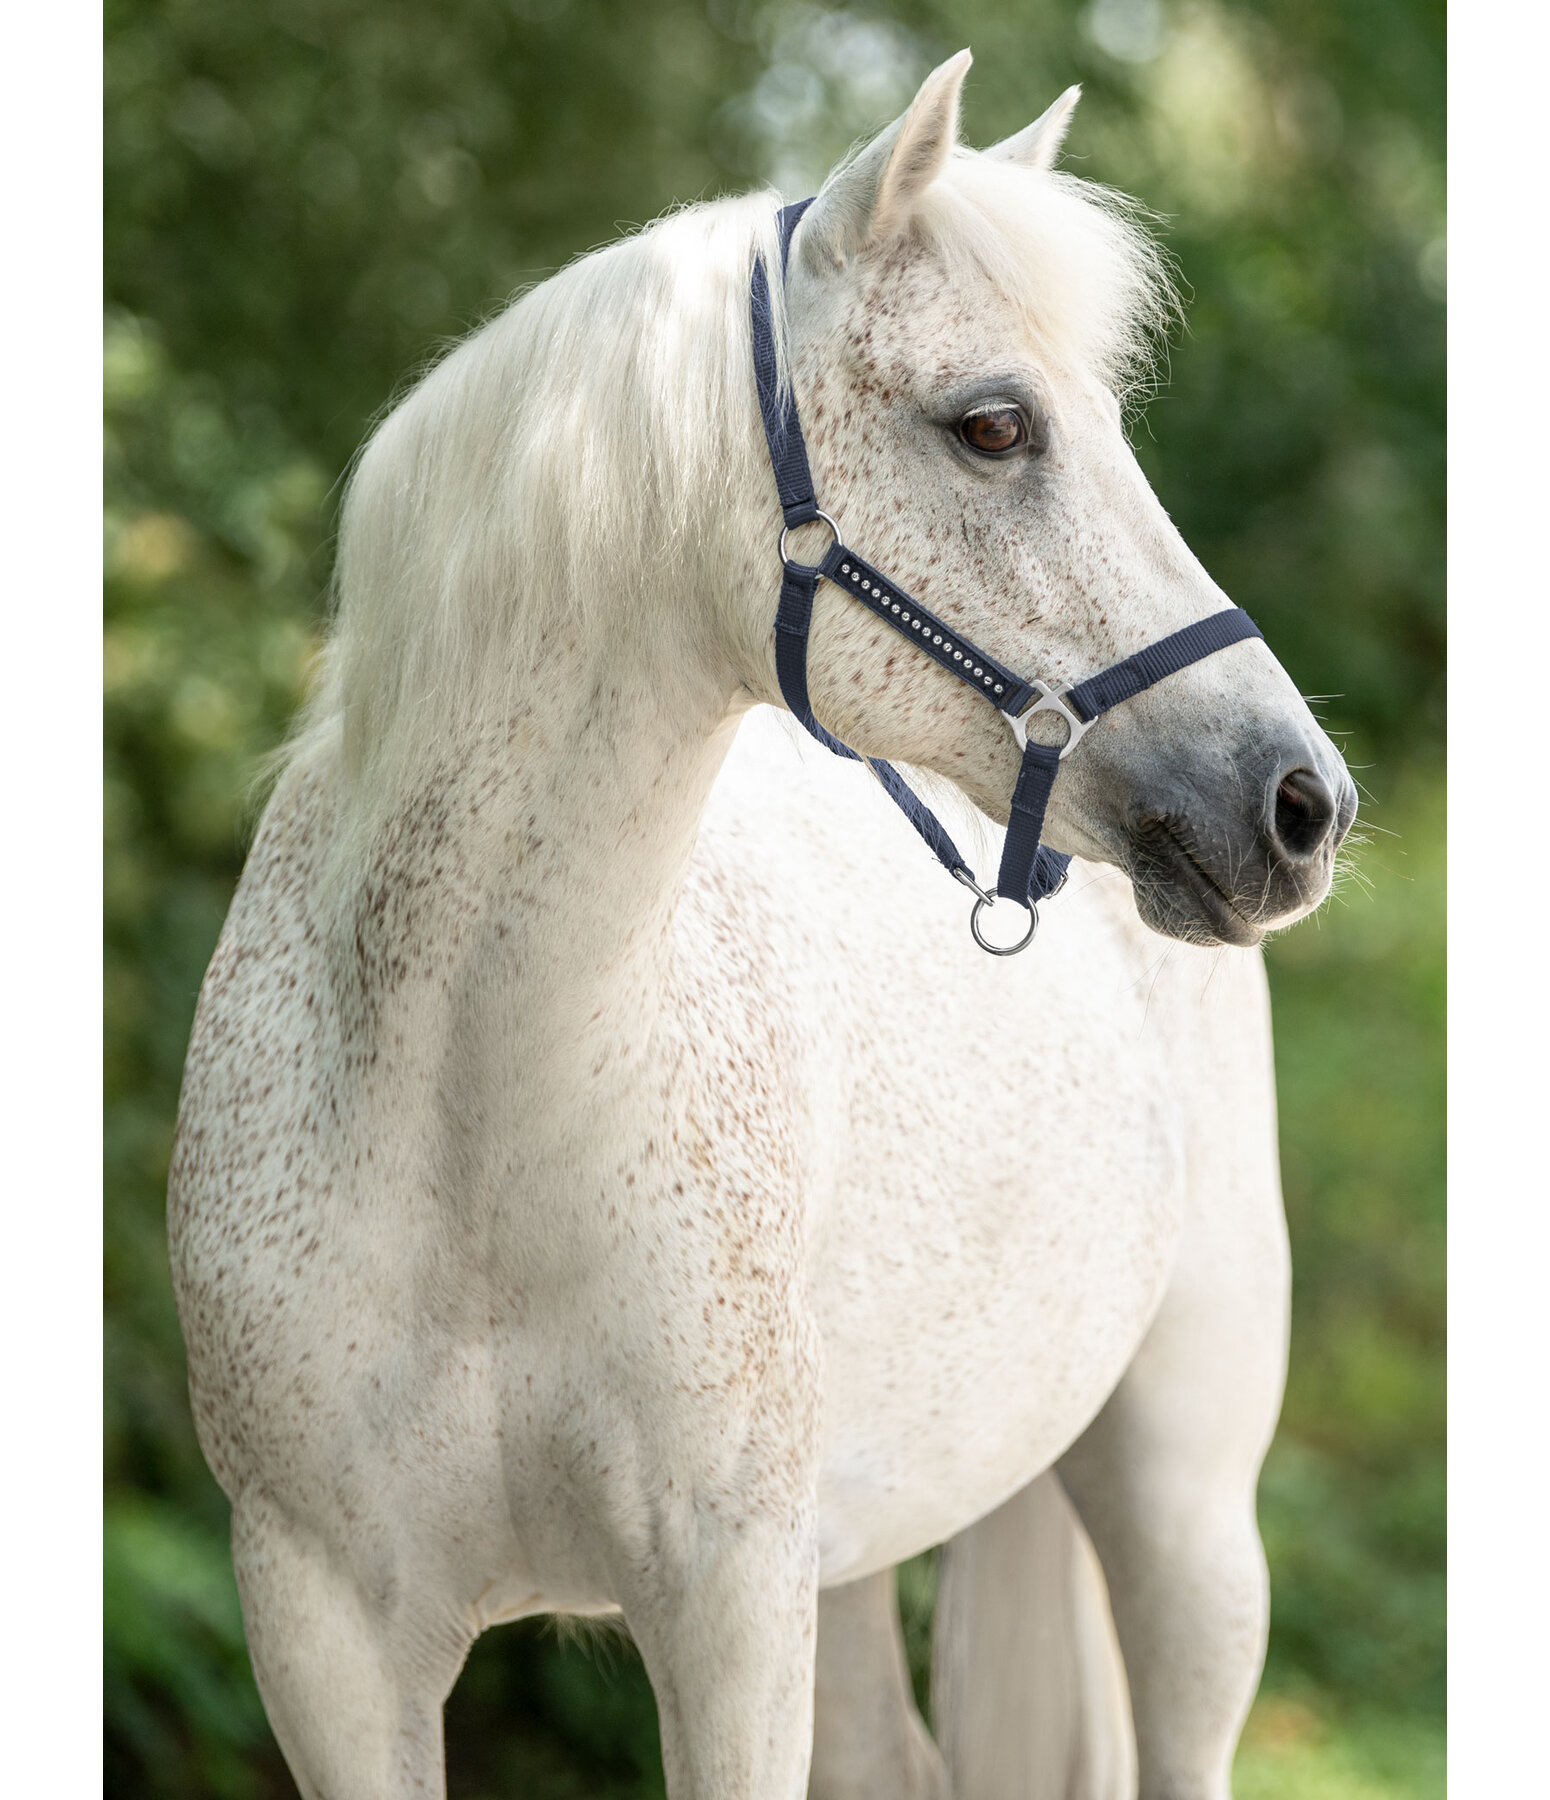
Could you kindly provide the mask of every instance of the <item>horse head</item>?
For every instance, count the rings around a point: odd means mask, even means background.
[[[959,97],[971,57],[965,51],[930,74],[907,112],[831,176],[795,231],[786,282],[785,349],[822,506],[838,520],[847,543],[1005,665],[1047,682],[1077,682],[1229,604],[1162,509],[1126,439],[1121,402],[1173,302],[1160,256],[1118,198],[1052,168],[1079,93],[1072,88],[1028,128],[983,153],[957,144]],[[1269,649],[1255,638],[1181,670],[1103,717],[1059,768],[1045,833],[1054,848],[1121,867],[1131,878],[1142,918],[1157,931],[1198,943],[1252,944],[1321,903],[1357,805],[1342,759]],[[1019,761],[1004,718],[829,584],[819,586],[807,670],[814,714],[863,754],[911,763],[949,778],[988,815],[1005,819]],[[1057,743],[1065,727],[1049,714],[1034,716],[1029,731]],[[767,671],[749,685],[773,699]]]

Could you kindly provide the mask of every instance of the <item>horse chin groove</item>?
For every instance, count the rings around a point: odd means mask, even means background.
[[[1160,934],[1203,947],[1229,946],[1256,947],[1265,936],[1266,922],[1246,914],[1197,857],[1174,820],[1150,818],[1136,829],[1131,840],[1130,873],[1138,911],[1144,924]]]
[[[1135,884],[1136,905],[1143,923],[1159,934],[1201,947],[1254,947],[1264,939],[1264,929],[1243,918],[1213,894],[1187,896],[1170,887],[1150,882]]]

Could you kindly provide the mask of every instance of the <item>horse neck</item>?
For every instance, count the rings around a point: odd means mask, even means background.
[[[427,969],[437,960],[431,941],[481,963],[480,980],[534,1020],[658,991],[667,962],[668,926],[709,788],[730,741],[740,683],[768,662],[773,498],[739,330],[746,313],[746,222],[735,204],[655,231],[618,259],[580,264],[449,359],[382,430],[353,482],[343,545],[347,584],[332,711],[343,723],[343,780],[357,791],[340,868],[356,898],[340,919],[347,944],[386,894],[411,892]],[[511,391],[535,420],[570,417],[571,387],[590,396],[580,418],[595,466],[583,481],[541,433],[512,439]],[[589,363],[562,380],[566,322],[581,316],[600,334]],[[642,385],[677,367],[665,395]]]
[[[672,917],[705,803],[740,716],[736,679],[701,617],[686,613],[647,641],[628,629],[551,637],[529,666],[460,709],[463,715],[372,833],[340,924],[357,968],[411,974],[379,981],[366,1015],[422,1033],[447,1008],[463,1011],[452,1033],[483,1041],[522,1039],[527,1065],[549,1057],[557,1077],[575,1049],[575,1022],[607,1015],[615,1032],[628,1034],[630,1013],[652,1029],[669,967]],[[363,934],[379,954],[359,954]]]

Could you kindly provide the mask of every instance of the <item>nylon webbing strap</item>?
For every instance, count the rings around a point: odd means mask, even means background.
[[[789,710],[818,742],[837,755],[866,764],[939,861],[952,874],[968,866],[941,822],[917,797],[891,764],[881,759],[865,759],[818,724],[810,705],[806,668],[812,606],[820,573],[817,568],[789,563],[785,566],[775,626],[776,675]]]
[[[1017,715],[1033,699],[1033,687],[996,659],[966,642],[953,628],[842,543],[836,542],[829,548],[820,565],[820,573],[918,645],[922,651],[992,701],[1002,711]]]
[[[789,388],[783,397],[780,390],[768,277],[762,257],[755,257],[751,294],[753,358],[760,410],[785,523],[789,528],[815,520],[817,515],[814,485],[798,420],[795,399]],[[811,200],[783,208],[778,216],[783,276],[794,230]]]
[[[1262,634],[1250,616],[1242,608],[1230,608],[1181,629],[1062,694],[1060,699],[1087,723],[1176,672],[1229,645]],[[1060,762],[1060,750],[1028,742],[1011,805],[1011,813],[996,885],[999,893],[1022,893],[1025,879],[1031,901],[1055,892],[1064,881],[1070,859],[1040,844],[1044,814]]]
[[[851,760],[864,761],[940,863],[952,873],[968,868],[944,826],[910,789],[892,765],[881,759],[865,759],[820,725],[812,711],[807,682],[807,651],[813,602],[821,572],[817,567],[786,563],[775,624],[777,678],[788,707],[812,736],[832,752]],[[780,391],[768,277],[762,257],[755,259],[751,287],[753,359],[760,410],[785,524],[791,528],[817,519],[818,511],[794,394]],[[795,228],[812,201],[808,200],[781,209],[778,219],[783,276]]]
[[[775,661],[780,689],[791,711],[815,739],[835,754],[866,763],[944,867],[981,891],[943,826],[886,760],[862,758],[818,723],[811,709],[807,676],[808,643],[817,584],[828,578],[1019,724],[1035,697],[1048,689],[1017,676],[837,539],[817,567],[785,561],[775,628]],[[751,280],[752,351],[759,406],[786,527],[793,528],[820,518],[794,394],[780,391],[769,281],[762,257],[755,257]],[[1086,723],[1196,661],[1260,632],[1243,609],[1230,608],[1177,631],[1059,695],[1075,716]],[[1041,844],[1042,828],[1061,759],[1061,749],[1025,741],[995,891],[1030,905],[1055,892],[1064,881],[1070,858]],[[811,200],[781,209],[778,218],[783,276],[792,236]]]
[[[1262,633],[1246,611],[1235,607],[1215,613],[1159,640],[1095,676],[1068,689],[1061,697],[1083,720],[1092,720],[1170,675],[1229,645],[1250,638],[1262,638]]]
[[[1049,896],[1063,884],[1070,858],[1043,846],[1040,842],[1046,810],[1060,762],[1060,749],[1030,741],[1026,744],[1011,803],[1009,818],[996,885],[998,894],[1027,895],[1032,903]]]

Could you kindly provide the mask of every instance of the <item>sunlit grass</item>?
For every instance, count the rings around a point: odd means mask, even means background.
[[[1445,1747],[1442,1725],[1431,1719],[1379,1714],[1335,1722],[1306,1701],[1271,1692],[1260,1696],[1245,1730],[1234,1770],[1235,1800],[1441,1800],[1446,1790]]]

